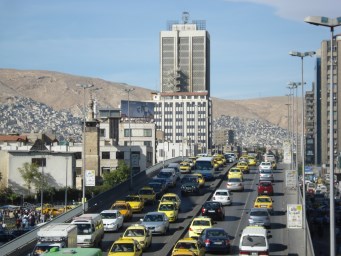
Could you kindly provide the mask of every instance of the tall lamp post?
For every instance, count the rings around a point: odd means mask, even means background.
[[[133,172],[132,168],[131,153],[131,129],[130,112],[130,93],[136,89],[133,88],[126,88],[128,89],[124,89],[126,93],[127,91],[128,97],[128,120],[129,138],[129,158],[130,176],[130,188],[133,189],[133,181],[132,176],[133,176],[132,172]]]
[[[294,168],[294,159],[293,155],[294,147],[294,93],[292,91],[295,89],[293,88],[295,87],[291,86],[286,87],[288,88],[290,92],[288,96],[289,96],[289,103],[291,103],[291,136],[290,141],[291,139],[291,170],[295,169]]]
[[[331,65],[330,72],[331,72],[330,77],[330,90],[329,94],[330,126],[329,136],[330,136],[329,148],[330,166],[330,200],[330,255],[335,255],[335,220],[334,211],[335,207],[334,200],[334,145],[333,141],[334,137],[333,135],[334,129],[334,100],[333,102],[334,96],[333,69],[333,48],[334,28],[341,25],[341,17],[333,18],[324,17],[318,16],[309,16],[304,19],[304,21],[313,25],[329,27],[331,32],[331,39],[330,43],[331,55],[330,61]]]
[[[314,51],[307,52],[303,52],[291,51],[288,53],[292,56],[299,57],[301,58],[301,98],[302,102],[301,125],[301,149],[302,169],[303,197],[302,203],[303,209],[303,220],[305,220],[306,212],[306,198],[305,179],[305,140],[304,123],[305,125],[304,118],[304,110],[305,112],[304,105],[304,57],[310,56],[311,57],[316,54],[315,53]],[[304,247],[305,253],[306,255],[307,243],[307,236],[306,223],[307,222],[303,221],[304,237]]]
[[[85,134],[86,122],[86,113],[85,94],[85,90],[91,88],[95,86],[92,84],[77,84],[77,86],[83,88],[83,135],[82,156],[83,164],[82,162],[83,168],[83,173],[82,196],[82,208],[84,213],[85,211],[85,188],[86,190],[85,181],[86,171],[85,150],[85,146],[86,138]]]

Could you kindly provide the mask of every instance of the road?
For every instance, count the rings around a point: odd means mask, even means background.
[[[209,199],[211,195],[217,187],[226,188],[226,177],[221,181],[222,174],[231,166],[227,166],[223,171],[217,173],[218,178],[214,181],[206,183],[204,196],[192,196],[182,197],[182,202],[181,209],[178,221],[170,224],[170,232],[165,236],[153,236],[152,246],[142,255],[168,255],[175,243],[179,237],[188,236],[187,232],[188,226],[192,218],[198,215],[202,204]],[[254,200],[257,195],[257,188],[258,176],[256,167],[252,167],[250,174],[244,176],[244,180],[245,192],[233,192],[233,202],[231,206],[225,206],[225,220],[217,222],[214,226],[218,227],[222,227],[229,233],[231,241],[231,255],[238,255],[238,250],[239,236],[244,228],[248,223],[248,211],[253,205]],[[283,193],[285,184],[284,179],[284,174],[279,165],[279,169],[274,171],[275,179],[274,188],[275,192],[273,197],[274,203],[274,208],[275,212],[271,219],[272,224],[270,229],[272,237],[270,240],[270,255],[288,255],[287,240],[286,217],[285,213],[286,207],[286,201]],[[146,206],[143,213],[134,214],[133,220],[124,224],[124,226],[119,232],[111,233],[106,233],[103,240],[102,247],[105,256],[111,245],[124,231],[126,227],[134,223],[138,223],[145,213],[156,210],[157,205],[152,206]],[[178,183],[176,188],[171,189],[169,192],[176,193],[180,196],[180,187]]]

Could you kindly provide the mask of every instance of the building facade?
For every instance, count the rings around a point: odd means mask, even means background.
[[[156,104],[155,109],[155,117],[156,129],[162,132],[162,136],[159,140],[165,142],[170,142],[173,144],[180,144],[176,148],[183,148],[182,145],[191,145],[193,148],[193,154],[202,153],[206,153],[211,146],[212,122],[212,102],[210,98],[210,38],[209,34],[206,30],[204,21],[195,21],[189,22],[189,17],[188,13],[183,13],[183,23],[173,22],[169,23],[168,30],[160,32],[160,81],[161,93],[153,95],[153,100]]]

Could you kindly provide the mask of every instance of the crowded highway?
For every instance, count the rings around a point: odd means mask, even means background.
[[[170,255],[173,248],[179,238],[188,237],[189,224],[193,218],[200,215],[200,211],[203,204],[210,199],[215,190],[219,188],[226,190],[228,170],[236,163],[232,163],[215,172],[215,181],[206,181],[201,195],[195,195],[181,196],[181,185],[179,180],[174,188],[169,188],[168,193],[176,193],[181,199],[181,204],[178,219],[174,223],[170,223],[168,232],[164,235],[152,235],[152,241],[150,247],[143,252],[143,255]],[[232,204],[224,207],[225,216],[223,221],[218,220],[213,222],[213,227],[222,228],[228,233],[230,241],[230,255],[237,255],[239,251],[238,247],[241,233],[244,228],[249,225],[248,221],[250,209],[253,208],[254,202],[257,196],[257,186],[259,182],[259,174],[257,166],[252,166],[248,174],[244,174],[244,191],[240,192],[236,191],[232,193]],[[284,176],[283,171],[279,168],[273,171],[274,175],[274,192],[272,197],[273,201],[273,213],[270,218],[271,224],[269,229],[271,236],[269,242],[270,254],[281,255],[287,255],[287,247],[286,242],[287,236],[285,230],[286,216],[285,214],[286,204],[283,192],[284,190]],[[116,232],[106,232],[102,241],[102,249],[106,256],[113,242],[120,238],[127,227],[135,224],[139,224],[141,219],[149,212],[157,211],[158,204],[144,206],[143,212],[134,213],[130,221],[124,222],[123,227]],[[184,174],[181,174],[181,179]],[[212,255],[207,253],[205,255]]]

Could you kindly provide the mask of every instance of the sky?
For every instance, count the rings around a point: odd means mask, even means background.
[[[189,20],[204,20],[211,39],[211,96],[219,98],[232,100],[279,96],[284,96],[289,93],[288,82],[301,82],[301,58],[289,56],[289,51],[315,51],[320,48],[322,40],[329,40],[331,35],[328,27],[314,26],[303,22],[306,16],[324,16],[332,18],[341,16],[341,0],[95,0],[0,0],[0,68],[6,68],[26,70],[45,70],[96,78],[138,86],[157,91],[160,91],[159,42],[160,31],[167,30],[167,21],[181,21],[183,11],[190,12]],[[304,89],[311,90],[314,79],[315,57],[305,57],[304,62],[304,80],[307,84]],[[341,34],[341,28],[337,26],[334,33]]]

